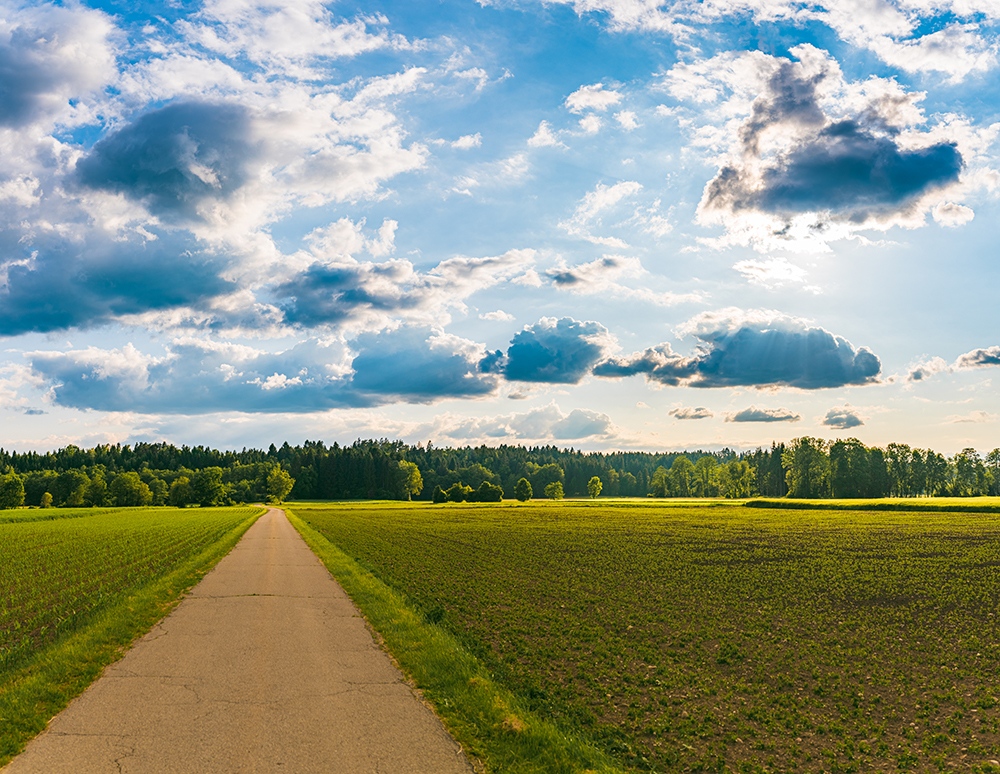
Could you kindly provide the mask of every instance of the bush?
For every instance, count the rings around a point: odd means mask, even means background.
[[[437,486],[434,491],[432,497],[433,503],[437,504],[444,503],[448,501],[448,493],[443,489],[439,486]]]
[[[449,502],[461,502],[468,501],[473,492],[473,489],[460,483],[456,483],[449,488],[446,493]]]
[[[564,498],[564,490],[561,482],[554,482],[545,487],[545,494],[549,499],[556,500],[560,500]]]
[[[469,501],[480,502],[501,502],[503,498],[503,492],[502,488],[485,480],[476,491]]]

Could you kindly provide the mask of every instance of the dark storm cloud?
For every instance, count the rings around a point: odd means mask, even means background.
[[[0,289],[0,335],[16,335],[29,332],[45,332],[76,327],[84,328],[99,326],[118,316],[162,310],[192,304],[235,289],[235,285],[218,277],[218,257],[200,249],[193,238],[171,233],[154,241],[138,241],[79,243],[71,241],[39,241],[9,250],[6,259],[19,262],[8,266],[6,288]]]
[[[513,338],[505,356],[498,351],[488,354],[480,363],[481,369],[502,373],[507,380],[516,381],[567,384],[575,384],[589,374],[595,364],[603,357],[610,340],[608,329],[594,321],[581,322],[571,318],[554,319],[546,318],[516,334]]]
[[[959,357],[956,362],[956,366],[962,368],[967,368],[985,366],[1000,366],[1000,346],[994,346],[989,348],[980,348],[964,354]]]
[[[865,425],[864,421],[856,410],[847,406],[834,408],[829,410],[822,423],[825,426],[832,427],[838,429],[848,429]]]
[[[898,101],[887,98],[873,103],[857,115],[832,118],[824,113],[817,88],[831,75],[828,71],[808,72],[798,63],[788,62],[779,67],[757,100],[739,135],[740,159],[722,167],[705,189],[702,209],[733,213],[758,211],[787,217],[806,212],[828,213],[833,219],[857,222],[904,212],[924,193],[957,182],[964,160],[953,142],[939,142],[923,148],[905,148],[898,142],[899,130],[892,124]],[[771,137],[785,136],[786,147],[775,156],[766,156],[761,148],[765,132]]]
[[[86,186],[122,194],[131,199],[144,202],[154,214],[197,217],[199,204],[207,200],[227,198],[246,183],[250,175],[250,165],[259,153],[251,136],[251,119],[248,111],[240,105],[196,102],[182,102],[146,113],[133,122],[96,143],[90,154],[77,164],[79,180]]]
[[[352,347],[357,351],[347,370],[343,366],[343,348],[311,339],[283,352],[275,353],[193,339],[176,341],[165,358],[147,357],[129,345],[120,350],[91,349],[66,352],[34,352],[27,355],[32,372],[50,385],[57,405],[83,409],[153,413],[197,414],[229,411],[297,413],[339,408],[368,407],[394,402],[427,403],[447,398],[468,398],[490,394],[496,387],[498,378],[476,372],[477,353],[468,353],[469,342],[416,329],[407,329],[360,338]]]
[[[819,389],[873,383],[882,368],[879,359],[867,348],[854,349],[848,341],[820,328],[810,328],[800,321],[785,321],[779,325],[772,321],[756,324],[745,323],[733,329],[725,318],[700,324],[694,335],[701,341],[698,351],[691,357],[676,355],[667,343],[624,358],[612,358],[596,366],[593,372],[596,376],[619,377],[642,373],[650,381],[668,386],[718,387],[782,385],[804,389]]]
[[[790,410],[782,408],[778,409],[758,409],[755,405],[751,407],[727,416],[725,421],[730,422],[763,422],[767,423],[776,422],[796,422],[802,419],[800,415]]]

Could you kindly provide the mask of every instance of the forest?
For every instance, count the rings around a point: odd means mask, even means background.
[[[526,479],[535,497],[542,497],[548,486],[558,482],[565,497],[588,497],[588,483],[597,476],[602,497],[744,497],[851,498],[1000,495],[1000,448],[983,457],[974,449],[968,448],[951,457],[893,442],[884,448],[866,446],[856,439],[832,441],[803,437],[742,453],[733,450],[653,453],[636,451],[587,452],[553,446],[503,445],[453,448],[388,440],[358,440],[347,446],[306,440],[302,445],[231,451],[157,443],[99,445],[87,450],[72,445],[45,454],[0,450],[0,507],[51,506],[218,505],[270,500],[433,499],[437,490],[450,490],[458,484],[466,491],[500,487],[509,499],[521,478]]]

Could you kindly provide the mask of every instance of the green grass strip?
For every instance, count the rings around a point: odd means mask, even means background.
[[[373,628],[382,636],[385,646],[442,719],[445,725],[471,758],[478,760],[480,771],[510,774],[576,774],[582,772],[617,774],[626,771],[577,732],[559,727],[534,715],[516,695],[498,685],[486,669],[447,631],[426,621],[405,596],[394,591],[288,509],[289,520],[359,608]]]
[[[98,612],[82,627],[62,637],[10,670],[0,674],[0,767],[8,762],[61,711],[99,676],[104,668],[122,657],[134,641],[145,634],[172,610],[186,591],[198,583],[236,544],[251,525],[265,512],[261,508],[200,553],[187,559],[169,573],[124,597],[118,602]]]
[[[967,513],[1000,513],[1000,497],[943,497],[941,498],[892,498],[870,499],[822,499],[756,498],[743,503],[747,507],[756,508],[779,509],[858,511],[952,512]]]
[[[139,510],[135,508],[81,508],[22,509],[0,510],[0,524],[11,523],[21,524],[34,522],[86,517],[119,511],[130,511]]]

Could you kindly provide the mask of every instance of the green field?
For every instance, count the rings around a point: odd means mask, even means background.
[[[990,762],[1000,760],[1000,649],[996,621],[1000,584],[1000,514],[833,511],[574,502],[489,505],[366,504],[294,507],[296,515],[411,600],[427,617],[447,628],[538,715],[584,733],[630,769],[660,771],[791,771],[997,770]]]
[[[18,518],[0,524],[0,765],[10,758],[109,663],[168,611],[174,602],[229,550],[261,512],[260,508],[63,510],[64,518],[55,518],[59,511],[27,510],[14,512]]]

